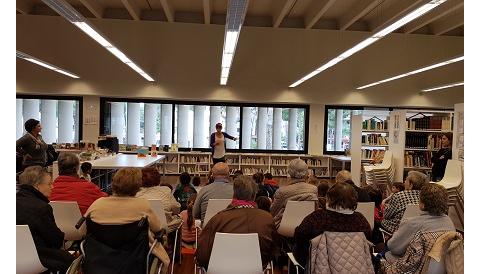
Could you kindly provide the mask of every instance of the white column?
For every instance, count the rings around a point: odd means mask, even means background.
[[[140,104],[138,103],[127,103],[127,144],[142,145],[140,135]]]
[[[158,112],[158,104],[144,104],[144,145],[149,147],[153,144],[157,144],[156,133],[156,124]]]
[[[79,142],[81,138],[79,135],[79,126],[82,121],[79,120],[79,111],[80,105],[78,102],[74,102],[75,109],[74,118],[74,130],[75,128],[74,135],[74,142]]]
[[[221,122],[221,107],[219,106],[211,106],[210,109],[210,133],[212,133],[216,131],[215,126],[217,123]]]
[[[58,103],[58,143],[73,143],[74,127],[73,129],[74,121],[74,106],[73,108],[74,101],[63,100],[59,100]]]
[[[261,107],[262,108],[258,108],[258,116],[257,120],[258,120],[257,141],[257,148],[260,149],[266,149],[267,147],[267,119],[267,108]]]
[[[111,135],[117,137],[120,144],[124,144],[125,142],[125,135],[124,131],[125,125],[125,118],[124,103],[116,102],[111,102]]]
[[[273,149],[276,150],[281,150],[281,140],[282,120],[282,109],[280,108],[274,108],[273,119]]]
[[[242,120],[242,144],[241,148],[246,149],[250,149],[251,147],[251,141],[252,137],[251,133],[252,131],[251,116],[251,107],[243,107],[242,109],[243,113]]]
[[[24,129],[23,112],[23,99],[16,99],[16,139],[18,139],[23,136]]]
[[[57,100],[42,100],[41,106],[41,110],[42,116],[41,114],[42,136],[44,141],[49,144],[56,142],[57,138],[57,125],[56,116]]]
[[[341,109],[337,109],[336,112],[336,117],[335,136],[335,150],[338,151],[343,151],[342,144],[343,135],[342,137],[343,124],[343,110]]]
[[[298,113],[296,108],[291,108],[289,111],[289,119],[288,138],[288,149],[291,150],[296,150],[298,149],[297,145],[297,141],[296,137],[297,133],[297,123]]]
[[[226,125],[224,125],[224,131],[229,134],[235,137],[236,137],[237,133],[237,123],[236,125],[238,114],[238,107],[227,107],[226,110]],[[226,140],[227,144],[226,147],[230,149],[236,148],[236,142],[232,140],[228,139]]]
[[[33,119],[40,120],[39,108],[39,104],[40,100],[36,99],[24,99],[23,102],[23,120],[26,121],[30,119]]]
[[[205,129],[208,125],[207,126],[204,122],[205,118],[205,110],[206,106],[196,106],[198,105],[194,106],[194,129],[193,146],[197,148],[204,147],[208,147],[207,142],[207,138],[206,136]]]
[[[188,118],[189,106],[187,105],[179,105],[178,107],[177,120],[177,142],[179,145],[179,147],[188,147]]]
[[[160,134],[161,138],[161,145],[171,145],[172,143],[172,105],[170,104],[162,104],[161,107],[161,130]]]

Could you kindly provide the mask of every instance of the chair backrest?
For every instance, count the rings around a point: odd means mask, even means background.
[[[263,273],[258,235],[257,233],[241,234],[224,233],[216,232],[209,263],[207,274],[222,274],[226,273],[233,274],[245,274],[243,273],[259,274]]]
[[[457,187],[461,184],[463,176],[462,171],[461,161],[457,160],[448,160],[445,171],[444,176],[440,182],[437,183],[448,189]]]
[[[219,212],[225,209],[231,203],[232,199],[209,199],[203,223],[203,227],[205,227],[209,220]]]
[[[382,166],[386,169],[390,168],[392,164],[393,157],[393,153],[391,151],[387,150],[386,149],[382,162]]]
[[[46,270],[41,263],[39,259],[37,251],[28,225],[17,225],[16,228],[16,273],[23,274],[37,274],[42,272]]]
[[[86,233],[86,229],[85,225],[82,225],[79,230],[75,228],[75,225],[82,216],[78,205],[76,201],[51,201],[50,204],[53,210],[53,214],[57,225],[61,231],[65,233],[65,240],[81,240]]]
[[[421,211],[418,204],[407,204],[402,219],[402,221],[406,219],[407,218],[418,216],[420,215]]]
[[[360,213],[366,218],[370,225],[371,229],[373,229],[374,225],[374,217],[375,203],[373,202],[358,202],[356,211]]]
[[[426,272],[426,274],[446,274],[446,270],[445,268],[444,261],[437,262],[437,261],[431,258],[430,261],[428,268],[428,269]]]
[[[149,199],[150,204],[154,212],[157,216],[159,219],[161,223],[163,228],[167,229],[167,220],[165,211],[162,203],[161,200],[157,199]]]
[[[296,227],[300,225],[304,218],[315,210],[315,201],[296,201],[288,200],[278,229],[278,234],[288,237],[293,237],[294,233]]]

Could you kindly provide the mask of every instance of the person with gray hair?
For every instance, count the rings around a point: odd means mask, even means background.
[[[220,162],[215,164],[212,168],[212,176],[214,180],[212,183],[204,187],[199,191],[193,207],[193,215],[195,219],[201,219],[202,223],[204,219],[209,199],[230,199],[233,194],[233,184],[229,180],[229,168],[227,163]]]
[[[258,188],[252,178],[244,175],[240,175],[233,181],[233,198],[231,204],[224,210],[213,216],[203,229],[198,241],[198,246],[196,256],[197,261],[200,266],[207,268],[210,258],[216,232],[227,233],[258,233],[262,263],[264,268],[271,259],[272,255],[274,224],[272,216],[267,212],[258,208],[254,201]]]
[[[405,211],[407,204],[414,204],[418,205],[420,198],[420,191],[424,185],[429,184],[428,176],[418,171],[409,171],[404,183],[405,190],[396,193],[392,195],[389,203],[385,210],[384,217],[381,223],[382,228],[391,233],[393,233],[398,229],[401,220]]]
[[[61,249],[63,246],[64,234],[56,225],[52,209],[48,202],[52,187],[52,179],[50,174],[42,166],[31,166],[26,168],[19,177],[20,188],[16,195],[16,225],[28,225],[41,263],[49,270],[54,272],[61,271],[66,271],[75,258],[66,251]]]
[[[289,175],[289,184],[281,187],[276,191],[273,197],[273,200],[270,211],[274,219],[276,227],[278,228],[280,223],[288,200],[299,201],[303,201],[307,200],[318,201],[318,197],[317,195],[318,191],[317,187],[311,184],[307,183],[308,173],[308,166],[302,159],[291,160],[287,168],[287,171]]]
[[[61,153],[58,158],[58,162],[59,176],[54,180],[52,193],[50,199],[53,201],[75,201],[78,203],[81,213],[84,214],[93,202],[99,198],[109,196],[100,190],[100,188],[91,182],[81,178],[78,173],[80,165],[79,157],[76,154],[67,152],[69,153]]]

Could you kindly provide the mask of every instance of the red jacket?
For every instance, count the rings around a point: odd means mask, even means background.
[[[92,203],[99,198],[109,196],[100,190],[99,187],[92,183],[83,179],[77,178],[71,176],[59,175],[53,183],[53,187],[51,195],[49,198],[50,201],[76,201],[78,204],[82,215],[84,214]]]
[[[266,184],[274,186],[278,186],[278,182],[276,180],[272,179],[271,180],[265,179],[264,182],[264,184]]]

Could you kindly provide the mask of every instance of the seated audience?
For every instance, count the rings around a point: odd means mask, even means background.
[[[392,189],[391,187],[392,193],[388,196],[390,197],[385,198],[382,203],[384,206],[388,204],[393,194],[394,194],[398,192],[403,191],[405,190],[404,183],[402,182],[394,182],[392,185]]]
[[[78,156],[73,153],[61,153],[58,159],[58,166],[59,176],[53,181],[53,189],[50,198],[51,201],[76,201],[82,214],[84,214],[90,205],[99,198],[109,196],[100,190],[98,186],[84,179],[79,178],[78,171],[79,171],[80,163]]]
[[[171,184],[160,184],[161,176],[157,169],[152,167],[146,167],[141,170],[142,174],[142,186],[135,196],[138,198],[151,199],[156,199],[160,200],[163,206],[167,220],[168,228],[167,232],[174,230],[179,227],[181,221],[180,217],[175,215],[180,214],[180,204],[173,196],[171,192],[172,188]]]
[[[364,232],[367,240],[371,240],[371,229],[369,224],[365,217],[360,212],[355,212],[357,205],[358,194],[352,186],[346,183],[341,182],[333,185],[328,191],[326,195],[326,209],[319,209],[305,217],[301,224],[295,230],[294,238],[295,242],[294,254],[296,259],[301,265],[305,266],[309,252],[310,240],[326,231],[333,232]]]
[[[232,177],[233,177],[233,181],[237,176],[242,175],[243,175],[243,171],[241,170],[235,170]]]
[[[317,178],[316,179],[315,175],[312,175],[312,174],[308,176],[307,183],[311,184],[317,187],[318,187],[319,182]]]
[[[201,183],[201,177],[199,176],[194,176],[192,180],[192,184],[194,187],[196,191],[196,193],[198,193],[202,187],[201,185],[200,187]]]
[[[91,182],[92,164],[88,162],[83,162],[80,167],[81,171],[80,178],[84,179]]]
[[[383,219],[384,211],[384,207],[382,203],[382,192],[379,190],[374,188],[374,187],[370,185],[365,188],[365,189],[368,193],[370,197],[370,200],[374,202],[375,203],[374,212],[374,226],[372,229],[372,243],[376,244],[383,243],[383,238],[382,233],[380,230],[381,222]]]
[[[320,180],[318,186],[317,185],[318,193],[319,208],[321,208],[325,209],[326,207],[326,194],[328,190],[330,187],[330,183],[326,180]]]
[[[448,192],[443,186],[431,183],[427,183],[422,187],[420,192],[419,207],[422,212],[419,216],[411,217],[400,223],[398,230],[393,234],[391,239],[387,242],[387,246],[390,251],[385,254],[387,261],[391,262],[394,261],[403,255],[414,236],[416,232],[420,231],[424,232],[445,231],[456,231],[453,223],[448,215]]]
[[[180,183],[178,183],[173,195],[178,202],[179,202],[181,206],[181,210],[185,210],[187,208],[187,204],[190,197],[192,195],[197,193],[194,186],[189,182],[191,181],[190,174],[187,172],[182,172],[184,173],[180,174],[179,179]]]
[[[252,178],[255,182],[257,184],[258,190],[257,194],[255,195],[258,197],[262,196],[271,197],[271,195],[263,184],[264,178],[264,176],[262,172],[258,172],[254,174],[253,174]]]
[[[403,216],[404,212],[406,208],[407,204],[419,204],[420,189],[427,183],[429,183],[426,175],[420,172],[416,171],[410,171],[406,179],[404,185],[406,190],[393,194],[390,200],[388,207],[385,208],[384,217],[381,223],[382,228],[391,233],[394,233],[397,229]]]
[[[352,176],[350,172],[346,170],[342,170],[337,173],[335,180],[336,183],[343,182],[345,182],[349,184],[357,191],[358,197],[358,202],[369,202],[371,201],[367,191],[357,186],[352,180]]]
[[[105,197],[96,200],[88,209],[85,215],[90,217],[92,221],[101,224],[109,225],[110,224],[115,225],[128,224],[137,221],[146,216],[148,219],[150,231],[154,233],[158,232],[162,229],[162,225],[147,199],[135,197],[137,193],[142,185],[142,170],[135,168],[122,168],[115,173],[112,180],[112,186],[113,196]],[[170,260],[165,250],[161,244],[156,244],[153,250],[153,254],[158,257],[163,264],[161,273],[167,273]],[[153,237],[150,237],[150,243],[153,243]]]
[[[182,237],[182,245],[187,247],[191,247],[195,245],[196,237],[195,219],[193,217],[193,206],[197,195],[196,193],[192,195],[189,198],[187,205],[187,209],[183,211],[179,214],[183,221],[181,237]],[[200,235],[201,230],[202,229],[198,228],[198,232]]]
[[[269,213],[270,213],[271,199],[269,197],[263,196],[258,196],[255,201],[257,205],[258,208],[267,211]]]
[[[271,207],[271,213],[274,218],[275,224],[278,229],[288,200],[299,201],[304,201],[309,200],[314,201],[318,201],[317,193],[317,187],[313,185],[306,183],[306,181],[308,174],[308,166],[302,159],[293,159],[289,164],[287,168],[287,172],[290,176],[288,185],[280,187],[275,193]]]
[[[66,271],[75,258],[66,251],[61,249],[63,246],[64,234],[56,225],[52,209],[48,199],[52,190],[52,179],[50,174],[41,166],[31,166],[26,168],[19,176],[19,190],[16,195],[16,225],[28,225],[41,263],[45,267],[54,272],[59,271],[63,273]]]
[[[199,219],[203,222],[205,215],[209,199],[231,199],[233,192],[233,184],[229,182],[229,168],[227,164],[222,162],[219,162],[213,166],[212,171],[212,177],[214,181],[210,184],[202,188],[198,194],[194,204],[193,210],[193,214],[194,218]]]
[[[208,266],[216,232],[231,233],[258,233],[259,242],[262,262],[264,268],[271,259],[273,244],[272,235],[274,231],[274,225],[272,216],[263,210],[258,209],[255,204],[255,195],[257,191],[257,187],[253,180],[247,176],[240,175],[234,181],[233,199],[231,204],[224,210],[215,215],[206,225],[200,235],[198,243],[198,248],[196,254],[197,261],[200,266],[207,268]]]
[[[273,177],[271,173],[268,172],[264,174],[265,179],[264,182],[265,185],[269,185],[275,187],[279,188],[278,187],[278,183],[277,181],[273,179]]]

